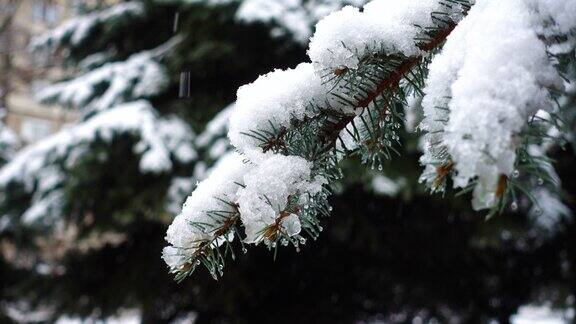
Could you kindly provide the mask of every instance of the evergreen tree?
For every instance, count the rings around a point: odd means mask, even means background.
[[[14,133],[10,130],[2,123],[0,123],[0,166],[4,165],[8,161],[9,161],[14,154],[15,149],[18,141]]]
[[[279,246],[294,245],[297,251],[307,240],[303,235],[316,239],[321,231],[320,218],[330,214],[329,196],[331,184],[343,177],[339,164],[343,158],[358,156],[365,164],[382,171],[384,161],[400,151],[393,145],[400,142],[398,132],[404,115],[403,108],[412,97],[420,98],[424,114],[420,127],[424,132],[424,153],[420,162],[427,167],[420,179],[433,191],[444,191],[449,180],[453,187],[472,193],[474,210],[491,209],[489,217],[507,208],[518,209],[520,194],[527,198],[536,214],[542,214],[543,200],[550,199],[559,182],[545,150],[570,136],[572,122],[563,117],[569,109],[557,101],[570,99],[570,70],[574,65],[574,2],[512,1],[504,5],[493,1],[454,0],[446,3],[435,0],[394,4],[377,0],[369,3],[361,11],[353,7],[346,7],[319,21],[308,51],[312,63],[302,63],[293,69],[272,72],[239,89],[237,102],[230,119],[229,137],[239,154],[232,154],[217,165],[212,174],[196,188],[168,230],[167,239],[170,244],[164,251],[164,259],[179,280],[193,272],[197,266],[204,265],[215,279],[222,275],[226,256],[233,253],[231,245],[237,236],[245,244],[264,244],[275,252]],[[509,58],[509,51],[519,51],[524,55]]]
[[[570,304],[574,264],[572,182],[565,183],[566,205],[559,201],[557,178],[572,179],[573,152],[557,152],[556,139],[545,146],[527,139],[543,139],[541,127],[552,133],[573,125],[574,92],[570,88],[549,90],[561,107],[551,108],[545,125],[521,126],[521,133],[502,127],[527,140],[514,148],[523,153],[530,144],[530,163],[517,158],[505,182],[515,182],[526,194],[521,197],[509,184],[492,208],[518,204],[486,223],[462,198],[430,197],[418,183],[421,136],[402,127],[405,118],[417,125],[422,117],[428,144],[447,127],[438,115],[447,109],[463,109],[450,103],[458,97],[441,95],[453,80],[443,85],[442,60],[466,61],[458,35],[484,40],[469,20],[491,17],[490,6],[476,4],[466,19],[471,3],[464,1],[423,1],[386,6],[390,1],[374,1],[361,12],[348,7],[318,24],[309,53],[314,64],[273,72],[240,89],[235,105],[237,87],[274,68],[292,68],[305,59],[304,48],[317,19],[347,2],[361,7],[362,1],[187,1],[127,2],[77,18],[34,42],[36,50],[67,51],[76,73],[39,93],[40,99],[80,110],[82,117],[76,126],[22,152],[0,172],[4,252],[1,298],[13,313],[49,309],[48,322],[66,315],[104,318],[124,308],[139,308],[143,322],[170,322],[194,314],[200,322],[345,322],[363,320],[409,321],[413,319],[469,322],[508,321],[521,305],[543,298],[564,307]],[[545,45],[555,72],[573,80],[573,29],[566,29],[568,17],[550,16]],[[422,180],[438,191],[462,174],[456,156],[444,160],[455,148],[425,146],[427,170]],[[189,275],[198,262],[209,268],[176,285],[159,260],[166,226],[196,182],[204,178],[167,233],[172,246],[163,255],[179,279]],[[547,151],[557,162],[558,178],[533,155]],[[241,246],[261,242],[274,251],[275,261],[266,249],[253,249],[243,255]],[[177,98],[180,77],[185,81],[187,98]],[[476,174],[463,193],[479,187],[474,182],[487,174]],[[233,146],[243,155],[232,154],[225,136],[229,129]],[[560,1],[569,16],[572,1]],[[290,243],[301,253],[279,248]],[[483,203],[489,191],[474,194]],[[431,100],[427,87],[439,88]],[[311,236],[319,240],[306,242],[305,231]],[[393,199],[375,195],[369,191],[391,195]],[[531,207],[530,195],[541,207]],[[318,217],[334,213],[328,222]],[[402,149],[390,142],[403,142]],[[228,264],[231,253],[237,260]]]

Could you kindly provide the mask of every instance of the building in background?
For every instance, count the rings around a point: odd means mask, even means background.
[[[96,0],[1,0],[0,9],[0,117],[6,126],[15,132],[23,145],[33,143],[61,129],[76,119],[78,114],[74,111],[57,106],[39,104],[35,99],[35,92],[42,84],[60,79],[64,74],[61,63],[62,57],[47,56],[40,53],[31,53],[28,48],[28,44],[33,37],[41,34],[55,27],[73,15],[76,11],[105,6],[114,1]]]

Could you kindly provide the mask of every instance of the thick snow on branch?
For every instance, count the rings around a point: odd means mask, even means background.
[[[87,112],[99,111],[112,108],[117,105],[136,100],[148,98],[158,94],[165,90],[170,83],[165,68],[158,62],[159,58],[169,50],[176,41],[172,40],[155,49],[134,54],[125,61],[109,63],[80,76],[67,81],[60,82],[46,87],[37,94],[37,98],[43,102],[54,103],[73,108],[77,108]]]
[[[562,89],[563,85],[548,56],[545,44],[539,39],[535,25],[536,11],[524,0],[494,1],[484,0],[477,3],[448,39],[441,54],[437,55],[431,65],[424,100],[425,118],[421,128],[433,133],[429,138],[428,148],[439,144],[446,147],[458,173],[454,180],[455,187],[466,187],[472,179],[478,178],[473,204],[476,209],[491,208],[497,200],[496,188],[501,175],[510,176],[513,172],[516,159],[516,150],[519,144],[518,135],[527,124],[529,117],[534,115],[539,109],[549,109],[554,106],[549,94],[549,89]]]
[[[261,143],[263,138],[267,138],[282,128],[288,128],[292,120],[300,120],[313,115],[313,105],[319,105],[323,107],[337,107],[335,101],[328,93],[330,89],[322,83],[321,79],[314,71],[312,64],[303,62],[294,69],[276,70],[260,77],[255,82],[243,86],[238,90],[237,101],[230,119],[230,126],[229,137],[232,144],[241,151],[248,153]]]
[[[211,172],[214,167],[213,163],[228,155],[232,148],[227,137],[229,121],[229,117],[235,104],[231,104],[223,109],[208,123],[203,131],[195,138],[194,145],[198,153],[198,157],[191,176],[177,177],[173,179],[167,193],[167,210],[171,215],[176,215],[181,213],[183,203],[195,186],[197,182],[206,178]]]
[[[31,43],[31,48],[35,50],[44,48],[49,49],[55,48],[59,46],[77,46],[83,44],[95,32],[102,32],[101,28],[113,26],[119,27],[118,21],[129,21],[136,17],[142,17],[145,13],[144,5],[140,2],[134,1],[128,2],[121,2],[107,9],[78,17],[69,20],[57,28],[45,34],[34,39]]]
[[[554,34],[565,35],[572,31],[576,28],[576,1],[570,0],[528,0],[527,2],[532,8],[538,12],[536,24],[541,25],[539,32],[545,31],[544,32],[549,35]]]
[[[554,43],[549,48],[549,52],[555,54],[566,53],[576,47],[576,1],[541,0],[529,0],[528,2],[539,14],[538,18],[542,21],[538,23],[540,26],[538,33]],[[563,39],[565,36],[565,40],[558,42],[559,39]]]
[[[237,200],[237,193],[243,182],[243,177],[250,166],[243,161],[243,157],[236,153],[231,153],[221,159],[213,169],[208,178],[199,183],[192,195],[186,200],[182,211],[174,220],[168,229],[166,239],[172,246],[164,248],[163,257],[171,269],[176,269],[190,260],[192,256],[203,244],[217,238],[217,231],[225,226],[229,219],[236,216],[237,211],[234,205]]]
[[[424,64],[456,26],[444,49],[431,64],[423,102],[425,113],[422,129],[428,131],[426,161],[432,165],[426,171],[436,172],[447,163],[445,173],[454,174],[456,187],[465,187],[477,180],[473,204],[476,209],[492,207],[497,199],[497,185],[514,171],[520,136],[530,117],[540,110],[552,107],[550,90],[562,89],[563,84],[551,60],[544,40],[539,33],[546,25],[562,31],[564,18],[551,12],[550,8],[571,8],[545,2],[553,0],[481,0],[473,6],[469,16],[459,23],[474,1],[456,0],[446,1],[432,0],[410,1],[375,0],[364,6],[364,11],[348,6],[319,22],[308,53],[313,63],[304,63],[285,71],[276,70],[239,89],[236,104],[230,115],[229,139],[244,159],[250,160],[238,174],[233,167],[215,169],[204,183],[212,189],[197,188],[184,208],[188,218],[177,218],[168,233],[168,240],[173,246],[165,250],[165,259],[174,271],[195,258],[186,248],[197,251],[199,242],[215,242],[214,229],[222,229],[217,208],[224,208],[224,214],[240,218],[248,244],[264,241],[268,247],[298,240],[300,231],[309,228],[313,238],[321,228],[317,217],[330,211],[323,186],[340,177],[335,164],[343,157],[355,154],[375,158],[372,151],[381,152],[391,147],[381,144],[399,139],[395,131],[401,124],[390,122],[403,116],[395,108],[419,91],[427,72]],[[231,189],[230,179],[240,179],[236,187]],[[547,20],[538,14],[547,7]],[[213,199],[220,196],[227,198],[224,202]],[[215,266],[211,263],[207,265],[212,273]],[[391,188],[390,183],[382,183],[382,187]],[[197,224],[208,226],[208,232]]]
[[[246,243],[257,243],[266,238],[266,229],[277,224],[280,231],[289,238],[300,233],[301,227],[299,216],[299,209],[289,205],[294,201],[298,201],[298,206],[304,206],[309,204],[309,197],[321,192],[324,182],[322,178],[314,179],[311,171],[312,163],[300,157],[292,156],[272,155],[247,173],[244,177],[245,188],[240,190],[238,201],[241,218],[246,232]]]
[[[311,40],[308,54],[319,70],[336,70],[344,67],[351,68],[356,68],[361,59],[367,54],[372,54],[380,52],[391,54],[398,53],[407,56],[412,56],[421,53],[414,39],[423,34],[425,28],[433,25],[432,13],[440,13],[454,21],[458,21],[463,13],[462,8],[455,3],[450,6],[443,5],[441,1],[435,0],[403,1],[375,0],[365,5],[363,12],[355,7],[349,6],[331,14],[317,24],[315,33]]]
[[[332,93],[331,86],[323,83],[321,71],[316,71],[311,63],[303,63],[292,69],[274,71],[239,89],[236,103],[230,117],[230,127],[228,135],[232,144],[250,160],[237,195],[237,201],[230,201],[229,207],[237,211],[245,230],[246,242],[257,243],[263,241],[272,247],[280,237],[283,244],[297,238],[302,228],[315,232],[321,230],[316,217],[330,209],[323,204],[326,197],[322,187],[328,183],[322,172],[313,171],[315,161],[310,161],[298,156],[285,156],[271,153],[261,154],[269,139],[278,136],[298,122],[303,122],[327,110],[333,110],[335,116],[346,116],[346,122],[359,112],[356,108]],[[171,244],[181,246],[167,248],[164,257],[173,270],[184,261],[189,263],[192,255],[181,252],[183,248],[190,247],[193,251],[198,248],[197,241],[213,241],[214,237],[204,237],[205,231],[193,233],[199,229],[190,229],[195,218],[215,229],[218,225],[206,219],[206,212],[222,206],[210,206],[208,202],[213,203],[215,193],[198,187],[189,198],[202,203],[191,205],[187,203],[183,209],[198,214],[185,220],[177,218],[169,231],[167,239]],[[227,171],[216,168],[204,183],[216,182],[212,190],[228,190],[217,182]],[[330,35],[331,39],[340,46],[342,41],[347,40],[345,35]],[[323,57],[334,56],[330,48],[319,49]],[[406,6],[404,14],[411,18],[411,7]],[[341,121],[330,120],[334,127],[340,127]],[[412,35],[404,35],[413,43]],[[366,8],[379,9],[376,4]],[[341,129],[332,130],[337,135]],[[185,233],[185,235],[176,235],[172,233]],[[419,21],[412,18],[411,23]],[[166,255],[176,256],[168,259]],[[314,39],[323,39],[320,35]],[[412,24],[404,24],[412,28]]]

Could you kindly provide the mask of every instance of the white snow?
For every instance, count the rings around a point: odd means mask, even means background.
[[[555,37],[559,35],[566,37],[566,40],[558,43],[552,44],[549,49],[550,52],[556,54],[567,53],[576,46],[576,1],[572,0],[528,0],[528,2],[539,14],[534,23],[540,26],[538,32],[541,35],[554,42],[563,37]]]
[[[329,88],[322,84],[321,78],[315,74],[311,63],[302,63],[294,69],[277,70],[261,76],[254,82],[239,88],[235,107],[230,118],[230,129],[228,135],[232,144],[239,150],[246,153],[256,148],[262,141],[246,134],[254,135],[254,131],[261,132],[273,132],[274,129],[278,130],[283,127],[288,128],[293,120],[302,120],[307,116],[313,115],[312,104],[328,107],[327,103],[336,109],[338,106],[328,93]]]
[[[308,54],[318,70],[333,70],[344,67],[351,68],[356,68],[359,62],[366,54],[381,53],[396,53],[411,56],[421,53],[415,40],[422,32],[422,28],[433,26],[432,12],[444,12],[451,16],[455,21],[460,18],[462,11],[460,6],[454,4],[451,9],[442,5],[440,1],[434,0],[421,0],[417,1],[401,0],[396,1],[380,0],[374,0],[365,5],[363,11],[353,6],[348,6],[327,16],[317,24],[315,33],[311,40]]]
[[[525,305],[520,307],[517,313],[512,316],[510,320],[512,324],[559,324],[570,323],[574,318],[574,309],[570,308],[566,310],[552,308],[551,305],[544,304],[546,305]]]
[[[538,13],[535,23],[542,26],[541,31],[545,31],[547,33],[551,33],[566,34],[572,31],[576,28],[576,1],[572,0],[527,0],[527,3],[538,12]]]
[[[341,110],[351,115],[359,112],[336,104],[329,86],[322,83],[320,75],[343,67],[356,68],[363,57],[370,53],[400,54],[410,56],[422,54],[415,41],[426,28],[434,26],[431,12],[441,12],[454,21],[462,19],[463,9],[460,5],[447,6],[436,0],[406,1],[373,0],[361,9],[346,7],[319,22],[308,53],[313,63],[302,63],[293,69],[273,71],[240,88],[234,107],[217,118],[197,143],[210,146],[209,156],[221,155],[227,148],[216,134],[226,129],[225,124],[230,113],[228,137],[238,152],[224,158],[190,196],[168,231],[167,240],[171,245],[164,250],[164,259],[173,270],[189,260],[199,243],[214,240],[214,231],[222,225],[222,221],[206,212],[217,210],[229,214],[238,210],[248,243],[258,243],[264,239],[264,232],[272,226],[288,237],[298,235],[302,228],[300,213],[311,197],[321,191],[327,180],[314,175],[312,162],[298,156],[285,156],[272,153],[262,154],[258,137],[269,135],[316,114],[316,106]],[[450,36],[443,50],[432,62],[423,100],[424,118],[421,128],[426,131],[426,151],[422,161],[429,164],[425,172],[433,177],[435,163],[453,161],[457,172],[454,181],[455,187],[466,187],[471,181],[478,180],[474,193],[473,208],[480,209],[491,207],[495,201],[496,184],[501,175],[510,175],[513,170],[518,144],[517,136],[533,114],[552,105],[549,88],[562,89],[563,84],[549,59],[546,46],[538,33],[544,30],[541,11],[554,21],[556,31],[566,27],[562,21],[568,19],[549,8],[572,8],[553,4],[538,7],[536,0],[480,0]],[[299,0],[246,2],[240,6],[264,21],[273,21],[280,13],[297,4]],[[387,194],[397,193],[402,184],[381,175],[372,181],[373,190]],[[304,33],[303,24],[290,15],[281,18],[296,31]],[[198,169],[205,169],[205,164],[197,164]],[[346,142],[352,139],[343,132]]]
[[[293,39],[301,43],[306,44],[311,36],[315,23],[323,17],[347,4],[361,5],[366,1],[362,0],[348,1],[336,0],[311,0],[307,1],[301,0],[243,0],[236,14],[236,18],[242,21],[249,22],[257,22],[270,23],[278,27],[272,29],[272,34],[278,36],[291,35]]]
[[[166,210],[172,215],[176,215],[182,212],[182,206],[186,198],[193,189],[195,185],[195,181],[193,177],[176,177],[172,179],[169,189],[168,188],[167,197]]]
[[[218,113],[206,126],[203,132],[198,135],[195,142],[197,149],[200,150],[205,151],[207,155],[203,158],[209,160],[205,162],[216,160],[231,150],[230,142],[227,137],[229,122],[229,118],[233,110],[234,104],[231,104]]]
[[[275,224],[280,214],[286,210],[289,197],[297,197],[300,206],[304,206],[308,200],[308,194],[313,195],[321,191],[323,181],[312,177],[311,167],[312,163],[300,157],[292,156],[272,155],[247,173],[244,177],[245,188],[241,189],[238,195],[238,202],[240,206],[240,213],[246,234],[246,243],[257,243],[263,239],[262,234],[267,227]],[[287,236],[297,235],[300,231],[301,225],[298,216],[291,214],[280,220],[280,226]]]
[[[406,180],[404,178],[394,179],[384,175],[378,174],[373,177],[371,181],[371,186],[373,191],[377,194],[386,196],[393,197],[397,196],[398,194],[406,184]]]
[[[225,137],[228,131],[229,118],[234,108],[234,104],[231,104],[220,111],[211,121],[207,123],[205,128],[203,132],[198,135],[196,139],[196,143],[197,147],[206,147],[217,140],[218,138]]]
[[[81,16],[70,19],[60,26],[44,34],[33,39],[30,45],[32,49],[51,48],[56,48],[61,45],[66,44],[70,44],[76,46],[84,42],[91,33],[96,27],[106,25],[111,25],[113,21],[121,19],[129,20],[134,17],[141,17],[145,14],[145,10],[144,4],[138,1],[130,1],[116,4],[109,8],[86,15]]]
[[[170,41],[152,50],[139,52],[133,55],[125,61],[108,63],[75,78],[48,86],[40,90],[36,95],[37,99],[43,102],[54,103],[88,112],[106,110],[120,104],[141,99],[149,98],[166,90],[169,84],[169,79],[165,68],[156,61],[169,50],[175,42]]]
[[[5,161],[7,161],[11,159],[15,153],[16,148],[18,145],[19,141],[15,133],[13,132],[0,121],[0,165]],[[0,106],[0,118],[2,118],[1,112],[2,108]]]
[[[450,36],[441,54],[437,55],[430,67],[430,74],[425,91],[424,106],[426,117],[421,128],[434,133],[429,135],[428,146],[433,147],[430,142],[439,142],[447,148],[458,172],[454,180],[455,187],[466,187],[471,179],[478,178],[478,184],[475,189],[473,204],[475,209],[490,208],[496,201],[495,192],[500,175],[510,175],[514,170],[518,141],[516,137],[526,124],[529,118],[539,110],[552,107],[548,88],[562,89],[563,84],[548,58],[545,45],[538,37],[533,21],[535,12],[523,0],[495,1],[485,0],[478,2]]]
[[[90,316],[87,318],[64,316],[59,317],[54,324],[83,324],[87,323],[98,324],[134,324],[141,323],[142,319],[141,311],[138,309],[125,309],[121,308],[114,316],[110,316],[103,319],[99,318],[96,316]]]
[[[53,206],[57,201],[56,196],[51,196],[63,179],[64,168],[71,167],[79,156],[88,153],[86,147],[97,138],[110,143],[119,133],[127,133],[135,135],[139,141],[134,149],[136,153],[141,155],[140,168],[143,173],[149,172],[154,173],[169,172],[172,168],[172,159],[181,163],[189,163],[196,158],[196,153],[193,147],[194,134],[189,128],[187,124],[175,117],[159,118],[148,102],[144,101],[137,101],[132,103],[122,105],[96,115],[82,123],[72,127],[65,129],[54,135],[27,147],[18,153],[10,162],[0,169],[0,187],[4,188],[11,183],[19,183],[23,185],[25,190],[29,192],[34,192],[33,201],[25,215],[26,220],[39,220],[38,211],[42,211],[47,204]],[[64,166],[59,168],[61,160]]]
[[[346,5],[362,6],[367,0],[170,0],[173,2],[182,2],[192,4],[202,3],[213,6],[235,3],[239,4],[235,17],[238,21],[248,23],[263,23],[271,25],[271,35],[274,37],[280,37],[289,36],[297,42],[304,44],[308,43],[309,38],[312,34],[314,26],[320,19],[332,12],[341,8]]]
[[[174,220],[168,229],[166,239],[171,246],[164,248],[163,257],[171,269],[175,269],[185,263],[198,248],[199,244],[210,240],[215,237],[214,231],[221,227],[223,219],[217,216],[208,214],[209,211],[228,212],[234,212],[234,208],[230,204],[237,202],[237,193],[243,181],[243,177],[250,166],[243,161],[243,157],[236,153],[231,153],[218,161],[208,178],[199,183],[195,190],[187,199],[180,214]]]

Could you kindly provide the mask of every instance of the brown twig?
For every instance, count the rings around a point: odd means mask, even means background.
[[[380,95],[386,91],[391,91],[398,87],[399,83],[405,74],[417,65],[422,60],[423,55],[409,57],[405,60],[386,78],[380,81],[376,88],[361,99],[353,107],[360,108],[366,107]],[[354,119],[355,115],[348,115],[343,117],[338,121],[330,125],[322,132],[320,132],[326,136],[320,140],[324,143],[335,143],[339,133]],[[418,46],[423,52],[429,52],[433,50],[443,43],[456,26],[455,24],[450,24],[443,30],[438,32],[431,41]],[[387,107],[386,105],[380,112],[381,115],[385,115]],[[338,70],[340,74],[344,73]]]

